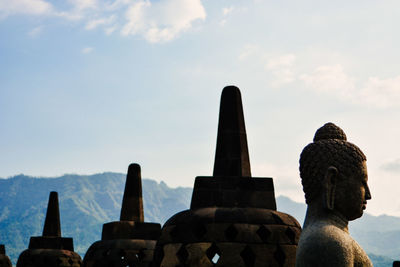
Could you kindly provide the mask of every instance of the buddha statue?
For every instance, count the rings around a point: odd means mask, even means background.
[[[303,150],[300,157],[300,173],[306,202],[308,206],[305,220],[296,255],[296,267],[310,267],[373,266],[365,251],[360,246],[350,235],[348,229],[348,222],[361,217],[366,208],[367,200],[371,200],[371,194],[367,183],[368,179],[365,155],[357,146],[347,141],[344,131],[332,123],[328,123],[316,131],[313,142],[306,146]]]

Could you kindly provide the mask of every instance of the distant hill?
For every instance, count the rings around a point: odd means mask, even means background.
[[[15,264],[20,253],[28,247],[29,236],[38,236],[42,234],[43,227],[48,198],[50,191],[58,191],[59,197],[62,233],[64,237],[73,237],[75,249],[79,254],[83,255],[91,244],[101,238],[102,225],[107,222],[119,220],[120,210],[125,183],[126,175],[117,173],[104,173],[87,176],[67,175],[56,178],[37,178],[21,175],[6,179],[0,179],[0,243],[5,243],[7,253]],[[147,179],[142,179],[145,221],[163,223],[173,214],[189,207],[192,192],[192,188],[170,188],[166,184]]]
[[[88,176],[74,175],[66,175],[54,178],[39,178],[20,175],[7,179],[0,179],[0,242],[6,245],[7,253],[15,264],[17,258],[21,252],[27,248],[30,236],[41,236],[47,204],[49,191],[57,191],[59,195],[62,233],[64,237],[73,237],[76,251],[83,256],[90,245],[101,238],[101,230],[104,223],[119,220],[120,210],[126,175],[118,173],[103,173]],[[353,236],[369,254],[375,267],[392,266],[393,259],[400,259],[400,218],[391,216],[373,216],[366,214],[361,218],[350,224],[350,230]],[[170,188],[164,182],[159,183],[149,179],[143,179],[143,193],[145,221],[163,223],[175,213],[189,208],[192,191],[192,188]],[[278,210],[291,214],[302,224],[304,219],[306,204],[295,202],[284,196],[278,196],[277,201]]]

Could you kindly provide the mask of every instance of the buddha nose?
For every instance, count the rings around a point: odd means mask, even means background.
[[[365,185],[365,200],[370,200],[371,199],[371,195],[370,190],[368,186],[369,185]]]

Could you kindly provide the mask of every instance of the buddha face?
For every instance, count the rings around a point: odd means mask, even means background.
[[[334,209],[340,213],[344,216],[350,221],[358,218],[362,216],[363,212],[366,208],[367,200],[371,199],[370,191],[367,183],[368,179],[366,161],[363,161],[361,171],[358,175],[354,175],[347,177],[343,177],[337,180]]]

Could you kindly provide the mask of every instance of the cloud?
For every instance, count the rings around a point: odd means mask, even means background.
[[[335,96],[341,99],[352,103],[370,106],[380,108],[388,108],[400,105],[400,75],[393,78],[382,79],[378,77],[370,77],[364,82],[356,83],[356,79],[345,73],[344,68],[339,64],[335,65],[326,65],[317,67],[312,73],[300,75],[299,78],[308,88],[319,93],[327,94]]]
[[[398,106],[400,103],[400,76],[392,78],[382,79],[378,77],[370,77],[364,86],[359,92],[360,98],[367,103],[379,107],[389,107]]]
[[[279,55],[272,55],[261,46],[257,44],[246,44],[239,53],[238,60],[258,67],[263,66],[268,75],[267,79],[269,84],[274,87],[281,87],[290,83],[298,82],[298,85],[317,94],[334,97],[344,102],[356,105],[382,109],[400,107],[400,75],[392,77],[384,78],[373,76],[361,78],[350,75],[341,63],[333,64],[323,64],[313,68],[310,72],[301,74],[300,69],[304,69],[309,62],[305,62],[303,57],[299,57],[293,53],[288,53]]]
[[[220,21],[220,25],[223,26],[226,24],[227,20],[227,18],[226,18],[234,9],[234,7],[232,6],[230,7],[226,7],[222,8],[223,19]]]
[[[195,22],[205,20],[206,16],[206,12],[200,0],[113,0],[68,0],[69,8],[62,5],[53,6],[49,0],[0,0],[0,20],[12,15],[22,14],[27,15],[50,16],[68,20],[82,21],[83,27],[87,30],[93,30],[101,27],[107,35],[119,30],[122,36],[137,35],[152,43],[160,43],[170,41],[176,38],[184,32],[192,28]],[[228,8],[224,13],[229,13],[230,9]]]
[[[95,19],[88,22],[85,27],[86,30],[91,30],[95,29],[99,26],[104,25],[108,25],[112,24],[115,20],[116,16],[115,15],[111,15],[111,16],[107,18]]]
[[[386,163],[381,166],[381,169],[388,172],[400,173],[400,159],[397,159],[390,161]]]
[[[245,45],[238,58],[240,62],[241,61],[247,60],[251,57],[257,54],[263,53],[259,50],[261,50],[259,46],[255,44],[248,44],[246,45]]]
[[[222,9],[223,16],[226,16],[231,13],[234,9],[234,7],[232,6],[230,7],[226,7]]]
[[[27,15],[41,15],[50,14],[54,11],[53,6],[49,3],[43,0],[0,0],[0,17],[6,17],[12,15],[22,14]]]
[[[82,49],[81,52],[83,54],[87,54],[91,53],[94,49],[93,47],[86,47]]]
[[[75,9],[81,11],[87,9],[94,9],[98,7],[98,3],[97,0],[69,0],[69,2],[73,5]]]
[[[339,64],[334,65],[325,65],[317,67],[312,73],[300,75],[299,79],[304,82],[307,87],[319,93],[332,93],[340,97],[347,98],[351,97],[351,94],[355,91],[354,79],[350,77],[344,72],[343,67]]]
[[[284,55],[274,58],[268,60],[265,67],[267,71],[271,73],[273,77],[273,80],[271,81],[271,85],[275,87],[281,86],[281,85],[293,82],[296,79],[295,74],[293,70],[293,66],[297,57],[293,54],[284,54]]]
[[[111,26],[113,27],[109,27],[105,28],[105,31],[106,35],[109,35],[113,33],[117,28],[116,26]]]
[[[294,68],[296,60],[296,55],[289,53],[278,55],[272,55],[266,52],[260,45],[254,44],[246,44],[243,48],[238,57],[238,61],[246,61],[247,64],[251,64],[256,66],[264,70],[268,75],[268,83],[273,87],[279,87],[286,84],[293,82],[298,78]]]
[[[173,40],[183,32],[191,28],[195,20],[204,20],[206,17],[206,12],[200,0],[161,0],[158,2],[153,3],[147,0],[143,0],[134,3],[130,6],[126,14],[127,23],[123,27],[121,32],[123,36],[132,35],[141,35],[148,41],[152,43],[164,42]]]
[[[40,26],[33,28],[28,34],[29,36],[34,37],[38,36],[43,30],[43,27],[41,26]]]
[[[70,20],[75,20],[80,19],[84,16],[75,10],[73,11],[57,11],[55,7],[50,3],[44,0],[0,0],[0,19],[3,19],[9,16],[16,15],[46,16],[50,16],[57,17]]]

